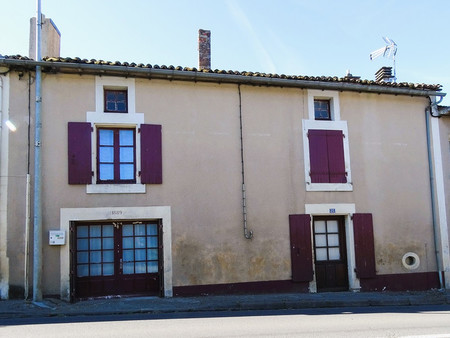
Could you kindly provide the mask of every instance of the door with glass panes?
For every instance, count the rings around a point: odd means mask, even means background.
[[[313,224],[314,251],[315,273],[317,287],[317,291],[341,291],[348,290],[348,273],[346,247],[345,226],[344,217],[313,217]]]
[[[117,221],[113,222],[77,222],[72,225],[72,284],[72,296],[77,299],[84,298],[120,295],[160,295],[162,288],[162,240],[161,236],[162,226],[159,221]]]

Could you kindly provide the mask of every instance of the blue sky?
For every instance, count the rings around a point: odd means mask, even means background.
[[[329,76],[345,76],[346,70],[365,79],[374,79],[375,72],[382,66],[391,66],[393,61],[382,57],[370,62],[369,53],[385,45],[382,36],[388,36],[397,43],[397,78],[399,82],[443,84],[443,91],[449,94],[442,104],[450,105],[450,70],[449,49],[450,26],[449,21],[450,1],[446,0],[277,0],[129,0],[125,1],[107,0],[80,0],[74,1],[42,0],[42,13],[54,21],[61,33],[61,56],[189,67],[194,67],[198,65],[197,37],[199,28],[211,30],[212,68],[219,69],[296,75]],[[29,19],[36,14],[36,0],[3,1],[0,7],[3,14],[0,23],[0,55],[28,55]]]

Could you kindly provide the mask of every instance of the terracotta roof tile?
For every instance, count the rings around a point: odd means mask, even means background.
[[[437,84],[412,83],[402,82],[397,83],[383,82],[377,82],[373,80],[367,80],[358,78],[329,76],[310,76],[263,73],[257,72],[209,69],[200,70],[194,67],[190,67],[158,65],[145,64],[141,63],[137,64],[133,62],[132,63],[116,61],[115,62],[92,59],[88,60],[77,57],[73,58],[67,57],[45,57],[42,61],[57,63],[70,63],[87,64],[104,65],[121,67],[142,68],[167,69],[182,72],[196,72],[211,73],[249,77],[261,77],[308,81],[333,82],[341,82],[372,86],[392,87],[401,88],[406,88],[420,90],[430,90],[437,91],[441,90],[441,85]],[[1,58],[17,60],[34,60],[24,56],[18,55],[6,56],[6,55]]]

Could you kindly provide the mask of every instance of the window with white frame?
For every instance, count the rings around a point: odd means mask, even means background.
[[[339,93],[331,91],[308,90],[308,113],[309,119],[302,120],[303,126],[303,133],[305,164],[305,179],[307,191],[349,191],[353,190],[351,177],[347,122],[340,119],[340,114]]]
[[[68,126],[69,148],[69,184],[86,184],[88,193],[145,193],[145,184],[162,184],[161,125],[144,124],[144,113],[135,113],[135,86],[134,79],[96,77],[96,111],[87,113],[86,122],[69,122]],[[107,97],[111,92],[126,94]]]

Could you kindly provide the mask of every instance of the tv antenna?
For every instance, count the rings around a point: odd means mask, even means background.
[[[382,37],[386,44],[387,45],[374,51],[370,54],[370,60],[372,60],[382,55],[382,56],[393,60],[393,67],[394,83],[396,80],[396,67],[395,58],[397,51],[397,44],[391,39],[387,37]]]

